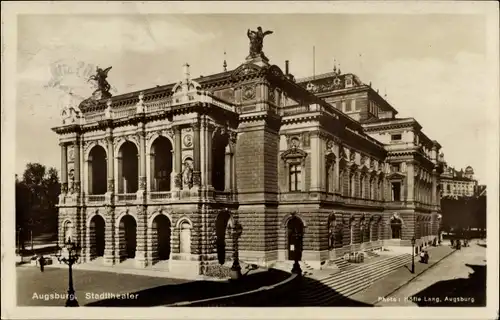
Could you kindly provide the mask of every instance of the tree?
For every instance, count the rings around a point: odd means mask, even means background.
[[[16,228],[21,230],[20,238],[22,243],[29,237],[29,229],[35,234],[42,233],[53,233],[57,232],[57,208],[58,198],[60,191],[60,186],[57,171],[55,168],[46,169],[44,165],[37,163],[28,163],[25,170],[21,181],[16,177]]]

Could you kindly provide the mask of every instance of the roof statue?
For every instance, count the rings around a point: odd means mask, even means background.
[[[250,41],[249,55],[247,59],[259,58],[259,57],[264,59],[265,60],[269,60],[265,56],[262,50],[263,48],[263,40],[265,36],[273,33],[273,31],[267,31],[263,32],[261,27],[259,26],[257,29],[257,31],[253,31],[249,29],[247,31],[247,35]]]
[[[111,93],[109,91],[111,87],[107,80],[106,80],[108,72],[113,67],[109,67],[105,69],[104,70],[98,67],[97,66],[96,73],[96,74],[91,76],[88,81],[93,80],[97,82],[97,90],[93,92],[93,96],[97,99],[107,98],[111,97]]]

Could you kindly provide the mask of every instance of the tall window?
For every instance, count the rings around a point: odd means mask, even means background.
[[[361,178],[360,184],[361,190],[361,198],[366,198],[365,188],[366,186],[366,176],[363,175]]]
[[[350,175],[349,182],[348,187],[349,185],[349,192],[348,196],[353,197],[355,197],[355,175],[354,173]]]
[[[401,189],[401,185],[400,182],[393,182],[391,183],[392,187],[392,200],[395,201],[401,201],[400,193]]]
[[[292,191],[300,191],[301,177],[301,166],[298,164],[290,164],[289,175],[289,190]]]
[[[344,101],[342,101],[342,105],[344,110],[346,111],[344,112],[351,112],[352,110],[351,104],[348,104]]]

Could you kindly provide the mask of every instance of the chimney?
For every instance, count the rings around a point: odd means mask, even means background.
[[[289,73],[289,60],[286,60],[285,63],[285,75],[288,75]]]

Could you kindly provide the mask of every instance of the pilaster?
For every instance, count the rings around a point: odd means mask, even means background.
[[[200,132],[200,123],[198,121],[193,124],[194,139],[193,137],[193,149],[194,147],[193,153],[194,157],[193,170],[193,187],[198,191],[201,185],[201,155]]]
[[[321,191],[321,159],[323,159],[322,154],[323,153],[320,146],[320,139],[319,132],[313,132],[310,137],[311,145],[311,154],[310,152],[311,160],[311,168],[310,166],[311,177],[310,191]]]
[[[114,200],[115,185],[114,166],[114,148],[112,128],[108,128],[106,131],[107,153],[107,182],[106,203],[112,204]]]
[[[68,191],[68,173],[67,152],[67,145],[64,143],[60,143],[61,151],[61,195],[65,195]]]
[[[415,178],[414,173],[414,162],[410,161],[406,163],[407,168],[406,169],[407,177],[406,182],[407,180],[407,187],[406,185],[407,191],[407,201],[412,203],[415,199],[415,194],[414,196],[415,191],[415,187],[414,178]]]

